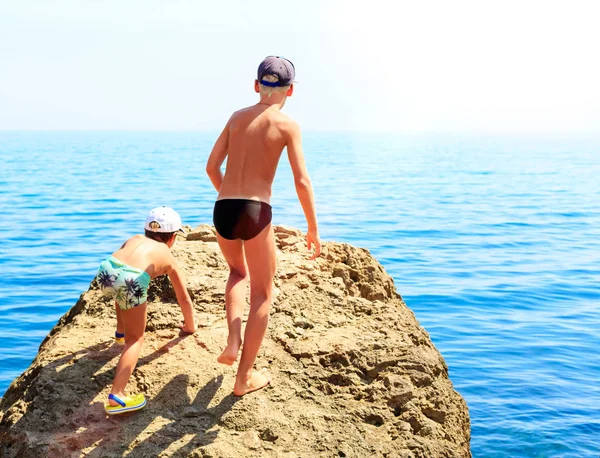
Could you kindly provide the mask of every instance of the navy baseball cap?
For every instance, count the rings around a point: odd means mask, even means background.
[[[259,64],[257,75],[257,80],[265,86],[274,87],[282,87],[289,86],[294,83],[295,75],[295,69],[293,63],[284,57],[278,56],[268,56]],[[264,75],[273,75],[278,77],[278,81],[272,82],[263,80]]]

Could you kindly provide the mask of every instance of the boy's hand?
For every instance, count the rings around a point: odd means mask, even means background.
[[[180,323],[180,328],[182,332],[188,334],[192,334],[197,330],[198,326],[198,322],[196,317],[194,316],[192,324],[188,323]]]
[[[307,247],[310,252],[314,246],[314,254],[310,258],[310,260],[314,260],[320,255],[321,251],[321,244],[318,232],[317,230],[308,230],[306,238],[307,242]]]

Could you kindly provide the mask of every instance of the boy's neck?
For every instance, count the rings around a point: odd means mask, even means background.
[[[265,96],[261,96],[258,105],[263,105],[276,107],[277,109],[281,110],[285,104],[287,97],[283,94],[273,94],[269,97]]]

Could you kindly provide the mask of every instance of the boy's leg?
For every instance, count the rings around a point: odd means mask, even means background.
[[[127,310],[120,312],[125,326],[125,346],[116,369],[116,372],[111,393],[119,397],[125,396],[124,391],[131,375],[137,363],[142,346],[146,322],[147,302]],[[116,406],[116,402],[109,400],[109,404]]]
[[[221,250],[230,268],[230,272],[226,286],[225,295],[225,301],[228,330],[228,336],[227,347],[217,359],[217,361],[223,364],[231,365],[237,360],[239,349],[242,343],[242,337],[241,333],[242,321],[246,300],[247,270],[244,255],[244,246],[242,240],[228,240],[223,238],[217,234],[217,239]]]
[[[234,387],[234,394],[240,396],[263,387],[270,383],[270,375],[265,372],[253,372],[253,366],[267,329],[271,304],[273,280],[276,269],[276,250],[274,232],[270,223],[259,235],[245,242],[244,246],[250,278],[250,311],[245,331],[242,353]]]
[[[122,316],[122,311],[117,302],[115,300],[115,305],[117,321],[116,332],[119,334],[123,334],[124,332],[125,327]]]

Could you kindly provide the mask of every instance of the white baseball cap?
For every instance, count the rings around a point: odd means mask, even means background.
[[[151,210],[146,219],[145,228],[148,231],[164,233],[172,233],[178,231],[183,232],[180,215],[176,211],[169,207],[161,206]]]

